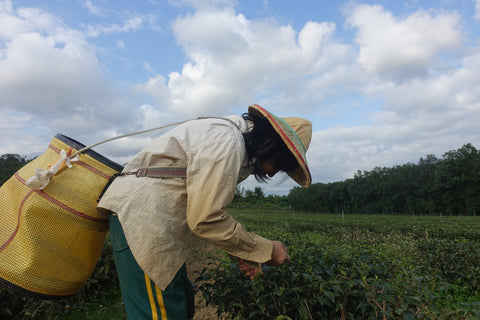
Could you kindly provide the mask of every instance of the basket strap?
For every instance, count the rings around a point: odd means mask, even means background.
[[[113,174],[101,192],[97,200],[98,203],[108,188],[115,179],[120,176],[129,175],[134,175],[137,177],[165,178],[186,178],[186,174],[187,168],[183,167],[153,167],[149,168],[140,168],[136,171],[132,172],[126,172]]]
[[[68,157],[69,160],[74,158],[75,156],[101,144],[122,138],[146,133],[163,129],[165,128],[174,126],[182,124],[192,120],[213,119],[219,119],[224,120],[229,122],[235,127],[240,130],[239,126],[233,121],[227,118],[221,117],[215,117],[211,116],[209,117],[199,117],[195,119],[192,119],[178,122],[150,129],[132,133],[114,137],[94,144],[89,146],[87,146],[77,151]]]
[[[140,177],[163,178],[186,178],[186,174],[187,168],[183,167],[153,167],[149,168],[141,168],[134,172],[130,173],[124,173],[127,174],[135,174],[136,177]]]

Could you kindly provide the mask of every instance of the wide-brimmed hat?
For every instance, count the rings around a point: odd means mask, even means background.
[[[294,171],[286,172],[295,182],[304,187],[308,187],[311,183],[311,176],[307,162],[306,156],[306,152],[310,144],[312,132],[312,126],[311,122],[305,119],[296,117],[287,117],[281,118],[274,115],[257,104],[249,106],[248,113],[253,115],[265,117],[280,136],[288,148],[292,153],[298,162],[299,166]]]

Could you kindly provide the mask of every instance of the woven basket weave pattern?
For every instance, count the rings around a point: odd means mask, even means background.
[[[10,284],[14,287],[19,287],[29,293],[40,296],[52,296],[59,297],[72,295],[77,292],[92,273],[100,255],[108,228],[108,216],[96,209],[98,196],[106,184],[110,176],[118,171],[98,161],[89,155],[80,153],[78,162],[72,162],[72,168],[66,168],[55,175],[43,190],[34,190],[25,185],[25,181],[34,174],[36,168],[48,168],[58,160],[60,150],[70,151],[71,146],[54,137],[46,152],[22,168],[0,188],[0,277],[3,283]]]

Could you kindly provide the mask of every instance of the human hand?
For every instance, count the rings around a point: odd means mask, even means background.
[[[290,261],[290,257],[289,257],[287,249],[283,243],[279,241],[272,241],[273,243],[273,247],[271,259],[268,263],[269,265],[274,266],[280,266]]]
[[[257,274],[262,274],[260,262],[259,264],[258,262],[258,268],[256,268],[248,264],[242,259],[239,258],[238,261],[239,266],[240,270],[243,274],[251,279],[253,279],[255,278]]]

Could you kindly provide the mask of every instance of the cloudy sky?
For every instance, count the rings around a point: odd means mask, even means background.
[[[87,145],[115,136],[200,116],[221,116],[244,113],[250,104],[257,103],[279,116],[301,116],[313,121],[313,138],[307,155],[314,182],[332,182],[351,178],[356,171],[417,161],[429,153],[441,157],[444,152],[459,148],[468,142],[480,148],[480,0],[381,0],[377,1],[237,0],[0,0],[0,154],[15,153],[32,156],[42,154],[55,133],[63,133]],[[94,149],[117,162],[127,161],[160,132],[111,142]],[[285,194],[294,185],[283,176],[261,187],[268,193]],[[257,184],[250,178],[241,186],[251,190]]]

